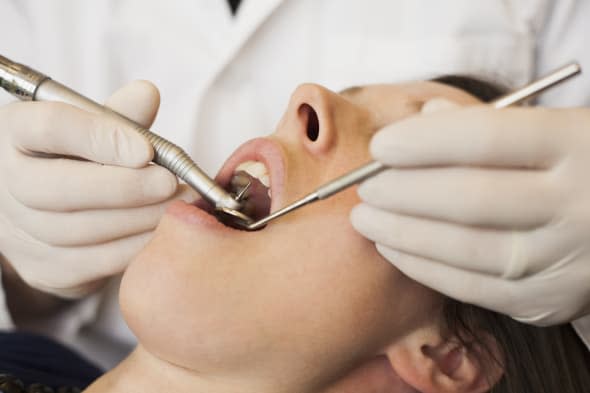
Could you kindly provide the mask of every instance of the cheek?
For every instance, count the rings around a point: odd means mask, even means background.
[[[388,341],[404,334],[437,307],[439,295],[412,281],[379,255],[373,243],[364,238],[353,229],[348,218],[351,209],[358,201],[356,190],[350,189],[329,199],[307,207],[289,220],[284,222],[285,228],[284,238],[293,241],[283,241],[282,252],[286,258],[283,270],[289,273],[282,284],[282,291],[291,288],[292,294],[282,299],[289,299],[290,312],[299,311],[297,317],[308,322],[305,331],[317,338],[322,333],[323,349],[327,355],[339,352],[345,358],[344,353],[370,353]]]
[[[277,314],[283,317],[276,320],[276,331],[293,329],[292,333],[303,339],[297,344],[309,351],[315,359],[333,363],[336,359],[347,360],[374,352],[387,340],[402,332],[408,326],[397,322],[401,320],[400,316],[410,314],[397,305],[406,305],[405,301],[398,302],[406,293],[411,296],[409,280],[379,256],[373,244],[358,235],[350,225],[347,214],[342,212],[336,202],[332,206],[328,203],[324,206],[312,207],[289,225],[287,238],[301,240],[296,242],[285,243],[282,250],[285,258],[281,277],[273,282],[276,287],[271,291],[282,294],[275,305]]]

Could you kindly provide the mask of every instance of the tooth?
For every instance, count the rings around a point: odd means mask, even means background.
[[[241,170],[242,171],[246,171],[248,167],[254,163],[256,162],[250,160],[250,161],[246,161],[239,164],[235,170],[237,172]]]
[[[266,187],[270,187],[270,181],[267,167],[261,162],[257,161],[246,161],[241,163],[236,167],[235,172],[243,171],[247,173],[251,176],[257,179]]]
[[[247,172],[253,176],[256,176],[261,175],[267,172],[266,168],[263,163],[262,163],[258,161],[245,161],[238,165],[238,166],[235,171],[237,171],[241,170]]]
[[[254,163],[249,166],[247,171],[253,176],[257,178],[259,178],[266,174],[267,172],[266,168],[264,164],[260,162],[256,162]]]
[[[243,187],[250,182],[248,175],[244,172],[246,171],[240,171],[235,173],[230,182],[230,184],[234,187]]]

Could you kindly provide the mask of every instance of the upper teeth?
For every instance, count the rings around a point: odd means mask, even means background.
[[[270,187],[270,180],[268,168],[261,162],[257,161],[245,161],[238,165],[234,172],[243,171],[247,173],[251,176],[257,179],[266,187]]]

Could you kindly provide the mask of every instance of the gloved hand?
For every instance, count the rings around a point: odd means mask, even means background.
[[[187,197],[188,188],[177,188],[177,178],[164,168],[149,163],[153,156],[153,149],[147,140],[136,132],[116,124],[106,116],[86,112],[66,104],[46,102],[15,102],[0,108],[0,251],[24,281],[34,288],[62,297],[80,297],[95,289],[109,277],[120,272],[146,242],[171,198]],[[138,81],[125,86],[109,98],[106,105],[147,127],[153,122],[159,106],[159,93],[150,83]]]
[[[363,203],[352,210],[352,223],[359,232],[376,242],[380,253],[409,277],[453,298],[507,314],[520,321],[540,325],[549,325],[568,321],[590,312],[590,119],[590,109],[509,108],[499,110],[480,106],[444,110],[413,117],[386,127],[374,136],[370,148],[372,156],[391,168],[364,182],[358,191]]]

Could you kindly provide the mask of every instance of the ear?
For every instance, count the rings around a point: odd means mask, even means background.
[[[499,361],[501,352],[496,340],[488,334],[483,334],[485,347],[474,343],[467,346],[463,345],[456,337],[444,338],[441,334],[439,327],[435,325],[430,325],[416,330],[399,340],[385,352],[394,371],[406,384],[423,393],[475,393],[486,392],[497,383],[503,374],[503,368]]]

